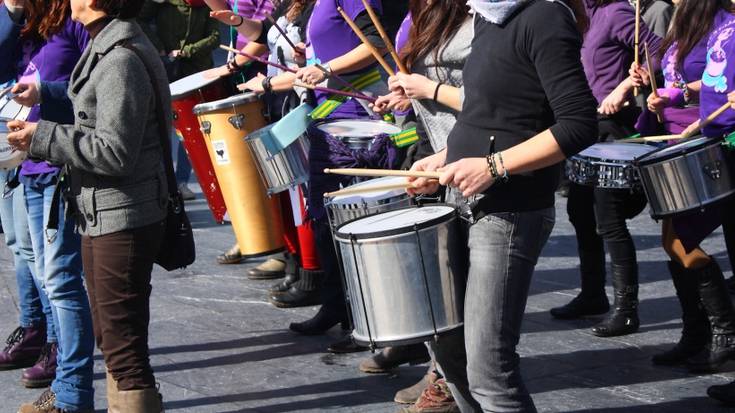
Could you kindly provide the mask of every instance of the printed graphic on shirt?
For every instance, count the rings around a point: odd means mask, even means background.
[[[676,60],[678,52],[678,45],[675,41],[670,48],[666,52],[662,60],[662,68],[664,76],[666,88],[672,88],[674,87],[679,88],[683,86],[683,78],[677,67],[677,62]]]
[[[728,67],[727,54],[727,48],[732,39],[733,34],[735,34],[735,21],[731,21],[716,30],[713,34],[710,41],[707,52],[707,64],[702,79],[703,84],[708,87],[713,88],[716,93],[725,93],[728,89],[728,80],[726,75],[726,71]]]

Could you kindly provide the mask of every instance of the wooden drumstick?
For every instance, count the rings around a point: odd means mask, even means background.
[[[439,179],[442,174],[438,172],[418,171],[392,170],[384,169],[371,169],[349,168],[340,168],[334,169],[328,168],[323,170],[325,174],[332,174],[354,176],[377,177],[394,176],[403,177],[426,178]]]
[[[297,80],[293,82],[294,86],[301,87],[312,90],[324,92],[337,95],[345,96],[368,101],[374,103],[377,99],[373,97],[360,93],[356,93],[335,89],[317,86],[306,84]]]
[[[354,22],[345,12],[341,7],[337,7],[338,11],[346,22],[360,39],[364,45],[368,48],[378,62],[383,68],[389,76],[393,76],[396,74],[380,53],[370,42],[358,26]]]
[[[635,16],[634,53],[634,61],[636,66],[640,65],[639,64],[639,58],[640,52],[639,48],[640,32],[641,10],[640,6],[641,0],[636,0]],[[639,92],[638,87],[634,87],[634,96],[638,96]]]
[[[381,23],[380,18],[376,14],[373,9],[368,0],[362,0],[364,7],[373,23],[376,27],[381,37],[389,52],[398,66],[400,72],[406,74],[410,73],[407,68],[403,63],[398,55],[392,42]]]
[[[293,50],[296,51],[300,49],[291,41],[284,29],[279,26],[276,21],[272,16],[273,15],[268,15],[267,18],[269,21],[276,29],[282,36]]]
[[[408,182],[399,183],[378,185],[368,185],[361,187],[351,188],[347,188],[332,192],[325,193],[324,197],[332,198],[338,196],[351,195],[355,195],[374,192],[381,191],[386,191],[398,189],[403,189],[414,188],[413,184]]]
[[[219,47],[224,50],[237,54],[244,56],[252,60],[257,61],[261,63],[275,67],[282,70],[286,72],[294,73],[298,72],[296,70],[288,67],[284,65],[267,60],[257,56],[252,55],[234,48],[224,45],[220,45]]]
[[[652,89],[652,94],[655,98],[659,98],[656,78],[655,79],[655,74],[653,70],[653,66],[651,58],[649,51],[647,41],[644,44],[644,50],[646,58],[647,66]],[[663,123],[663,119],[661,113],[656,112],[656,116],[659,123]]]
[[[682,134],[682,138],[685,139],[690,137],[700,132],[703,128],[707,126],[731,107],[731,103],[727,102],[714,112],[705,119],[700,121],[698,126],[694,127],[688,132]]]
[[[340,76],[335,73],[328,70],[322,65],[317,63],[317,64],[313,65],[323,72],[326,76],[331,78],[337,81],[349,89],[357,93],[361,93],[356,87],[349,82]]]
[[[673,135],[664,135],[641,137],[624,139],[620,139],[615,141],[617,143],[636,143],[657,142],[663,142],[671,140],[681,140],[683,135]]]

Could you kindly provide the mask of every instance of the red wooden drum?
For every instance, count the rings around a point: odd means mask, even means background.
[[[178,80],[170,85],[174,122],[174,126],[183,137],[183,143],[192,166],[215,220],[219,223],[224,222],[224,217],[227,211],[224,200],[206,144],[197,119],[193,112],[194,105],[227,98],[232,90],[226,78],[207,78],[202,74],[206,72],[200,72]]]

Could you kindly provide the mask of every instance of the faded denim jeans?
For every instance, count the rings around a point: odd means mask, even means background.
[[[490,214],[476,221],[469,229],[467,244],[469,248],[469,267],[464,315],[465,319],[464,334],[445,337],[432,345],[436,360],[452,391],[463,413],[479,411],[492,412],[535,412],[536,408],[522,380],[520,369],[520,358],[516,351],[532,275],[539,256],[553,229],[555,218],[555,208],[534,211]]]

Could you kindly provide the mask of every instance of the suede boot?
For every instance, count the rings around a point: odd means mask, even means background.
[[[713,258],[710,263],[699,271],[698,284],[699,293],[705,310],[709,318],[711,326],[711,339],[708,348],[688,360],[687,364],[691,372],[708,372],[716,369],[735,356],[735,310],[728,292],[723,274],[717,263]]]
[[[612,264],[612,279],[614,290],[614,311],[607,319],[600,324],[592,328],[592,333],[599,337],[608,337],[625,335],[635,333],[638,329],[640,324],[637,311],[638,303],[638,279],[637,266],[624,266]]]
[[[681,338],[677,344],[671,349],[653,356],[652,361],[654,365],[675,365],[683,363],[688,359],[704,350],[707,345],[710,335],[710,324],[701,302],[698,287],[698,276],[697,271],[688,270],[675,261],[670,261],[668,264],[677,296],[682,309],[682,319],[683,325]]]
[[[162,396],[155,387],[146,389],[122,391],[118,391],[118,399],[120,406],[121,412],[128,413],[156,413],[163,412]]]
[[[119,397],[117,383],[114,379],[111,373],[107,370],[106,377],[106,394],[108,406],[107,413],[122,413]]]

